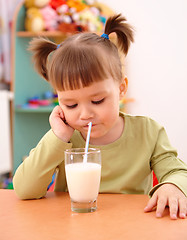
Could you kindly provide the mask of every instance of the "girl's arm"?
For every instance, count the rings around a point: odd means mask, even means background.
[[[30,154],[18,168],[14,176],[13,181],[14,189],[18,196],[22,199],[26,199],[41,198],[46,194],[47,188],[51,181],[54,173],[56,169],[64,160],[64,151],[67,149],[72,147],[72,143],[68,143],[75,130],[65,123],[65,120],[63,112],[60,106],[56,106],[53,110],[50,116],[49,120],[52,128],[40,141],[35,149],[31,150]]]
[[[154,171],[158,179],[159,184],[154,187],[150,192],[150,194],[152,197],[149,201],[147,206],[145,209],[146,212],[151,210],[156,207],[156,217],[162,217],[165,207],[169,205],[170,215],[171,219],[176,219],[179,212],[179,218],[185,218],[187,213],[187,165],[178,158],[176,150],[171,146],[166,133],[163,127],[161,127],[158,133],[157,139],[151,161],[151,167]]]
[[[64,153],[65,149],[71,148],[72,144],[64,142],[55,136],[52,130],[51,130],[45,134],[45,135],[38,144],[35,149],[31,150],[29,155],[18,168],[13,178],[13,183],[14,189],[19,198],[24,199],[29,199],[40,198],[46,195],[48,185],[49,185],[52,179],[53,174],[58,166],[64,161]]]
[[[151,168],[154,172],[155,173],[158,180],[159,184],[154,187],[150,192],[151,197],[153,194],[158,188],[159,187],[165,183],[171,183],[175,185],[187,196],[187,166],[184,162],[179,159],[177,153],[176,149],[172,147],[169,140],[165,130],[162,126],[158,132],[157,138],[154,150],[152,156],[150,166],[151,164]]]

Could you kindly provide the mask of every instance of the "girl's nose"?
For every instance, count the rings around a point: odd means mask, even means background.
[[[82,120],[87,120],[93,118],[93,114],[94,116],[92,109],[89,107],[83,107],[82,109],[81,107],[80,118]]]

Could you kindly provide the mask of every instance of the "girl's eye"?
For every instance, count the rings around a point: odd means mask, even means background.
[[[92,101],[93,104],[100,104],[104,102],[104,98],[98,101]]]
[[[71,109],[76,108],[78,104],[75,104],[71,105],[66,105],[67,108]]]

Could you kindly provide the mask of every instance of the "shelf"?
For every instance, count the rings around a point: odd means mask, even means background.
[[[15,112],[20,113],[51,113],[52,109],[53,111],[54,106],[44,106],[35,108],[25,107],[15,107]]]

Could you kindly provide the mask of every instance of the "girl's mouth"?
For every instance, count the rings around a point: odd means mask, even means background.
[[[89,126],[88,124],[86,125],[85,125],[82,127],[87,129]],[[96,126],[97,125],[92,123],[92,127]]]

